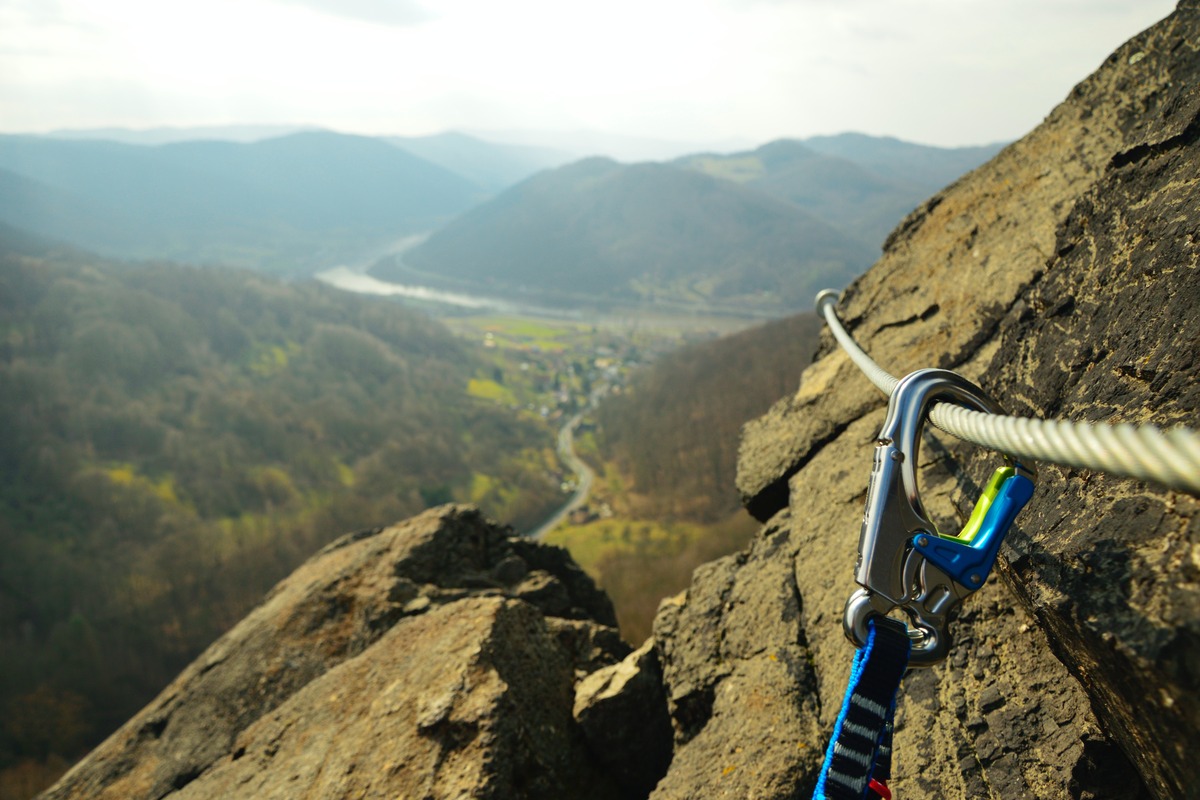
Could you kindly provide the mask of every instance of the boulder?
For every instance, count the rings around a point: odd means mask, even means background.
[[[571,715],[573,666],[558,649],[539,612],[527,603],[497,597],[470,597],[400,621],[364,653],[329,670],[236,736],[232,750],[174,795],[180,799],[217,797],[294,798],[300,786],[308,796],[371,798],[540,798],[554,800],[565,796],[606,799],[621,797],[608,777],[591,762]]]
[[[467,797],[552,796],[568,782],[587,775],[598,796],[611,796],[610,785],[587,760],[573,716],[575,674],[618,663],[631,650],[618,637],[611,604],[563,550],[514,537],[470,507],[447,505],[391,527],[347,535],[326,547],[272,590],[263,603],[204,653],[144,709],[42,795],[47,798],[159,798],[188,789],[195,796],[267,796],[287,793],[285,779],[325,782],[331,797],[416,786],[411,771],[437,762],[435,750],[451,761],[432,796],[458,797],[446,787],[463,787]],[[416,746],[412,753],[380,747],[385,733]],[[376,705],[377,695],[411,692],[410,701]],[[341,778],[316,768],[327,759],[348,771]],[[440,696],[448,722],[434,720]],[[242,780],[254,781],[255,792],[237,788]],[[386,676],[407,675],[400,683]]]
[[[802,616],[802,602],[786,547],[791,533],[782,521],[766,528],[747,553],[727,557],[698,568],[686,594],[663,603],[654,622],[654,636],[659,650],[670,713],[675,732],[675,754],[667,773],[650,797],[655,799],[709,797],[749,798],[794,797],[811,790],[822,756],[819,697]]]
[[[599,669],[586,676],[576,687],[574,717],[582,729],[591,751],[630,797],[647,797],[666,771],[672,755],[672,732],[663,689],[661,668],[652,638],[620,663]]]

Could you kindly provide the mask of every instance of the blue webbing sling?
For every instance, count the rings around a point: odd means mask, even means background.
[[[856,652],[846,693],[827,751],[812,800],[866,800],[870,798],[891,799],[885,782],[890,778],[891,738],[897,693],[908,664],[910,643],[905,624],[877,615],[868,621],[869,634],[866,645]]]

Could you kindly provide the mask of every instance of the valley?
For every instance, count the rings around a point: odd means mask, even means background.
[[[742,547],[758,525],[741,507],[733,483],[740,426],[767,409],[776,398],[790,391],[816,348],[819,325],[814,315],[806,314],[765,324],[735,323],[725,317],[597,318],[590,323],[515,316],[461,314],[442,318],[463,340],[483,350],[493,370],[472,380],[472,393],[524,414],[535,414],[558,428],[560,440],[570,435],[574,453],[587,467],[576,471],[560,455],[563,508],[531,532],[546,542],[564,547],[613,599],[624,638],[636,645],[646,638],[660,600],[686,587],[694,567]],[[592,473],[583,493],[572,473]]]
[[[192,264],[236,266],[296,280],[341,264],[362,264],[376,278],[455,293],[499,297],[522,306],[567,310],[656,309],[765,319],[808,309],[817,289],[842,286],[873,263],[888,232],[908,212],[949,180],[989,158],[1000,147],[938,148],[855,134],[776,141],[739,153],[702,153],[660,162],[622,163],[606,157],[502,144],[454,133],[418,138],[356,136],[314,128],[254,139],[188,140],[127,137],[106,141],[103,131],[77,136],[0,135],[0,223],[112,258],[163,259]],[[407,239],[403,260],[388,254]]]
[[[614,315],[585,320],[442,308],[440,320],[401,302],[339,291],[312,281],[287,283],[236,270],[113,262],[0,227],[0,426],[7,434],[0,462],[0,603],[0,701],[9,721],[0,731],[0,786],[25,777],[42,785],[146,702],[185,663],[256,604],[273,583],[338,535],[397,521],[444,502],[473,503],[519,532],[533,531],[571,498],[574,473],[557,455],[556,438],[566,422],[583,414],[584,437],[594,439],[593,400],[621,396],[637,372],[687,343],[709,341],[746,322],[659,315],[649,320]]]
[[[566,548],[612,597],[624,637],[636,645],[647,636],[659,600],[685,587],[695,566],[741,547],[755,528],[733,488],[740,427],[791,390],[816,347],[817,321],[808,311],[816,288],[842,286],[872,261],[884,230],[940,175],[986,155],[870,140],[776,143],[749,152],[636,164],[494,145],[458,135],[406,142],[309,130],[255,141],[135,143],[0,135],[0,428],[8,437],[0,454],[0,712],[0,784],[27,798],[110,732],[305,559],[346,531],[372,529],[446,503],[472,503],[499,522]]]

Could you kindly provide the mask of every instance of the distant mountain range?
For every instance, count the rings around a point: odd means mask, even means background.
[[[541,164],[540,169],[592,156],[601,155],[622,161],[668,160],[699,151],[726,152],[750,147],[752,142],[744,140],[701,140],[683,141],[624,135],[585,130],[566,131],[510,130],[489,129],[439,133],[431,136],[382,136],[403,145],[416,142],[418,148],[423,140],[469,140],[487,146],[509,147],[555,154],[555,162]],[[115,127],[55,130],[43,135],[51,138],[108,140],[131,144],[154,145],[197,140],[251,142],[302,132],[323,129],[310,125],[208,125],[204,126],[167,126],[137,129]],[[425,156],[415,149],[409,149],[416,154]]]
[[[472,136],[490,142],[530,146],[575,154],[575,160],[587,157],[602,156],[623,162],[666,161],[697,152],[730,152],[752,146],[753,142],[742,139],[729,139],[713,140],[695,139],[688,141],[616,134],[585,130],[562,131],[510,130],[473,130],[465,132]]]
[[[482,199],[484,191],[470,180],[378,139],[314,131],[255,142],[199,141],[143,146],[104,141],[1,136],[0,140],[0,220],[114,256],[224,263],[286,273],[298,273],[383,249],[399,237],[429,230]]]
[[[562,150],[531,145],[494,143],[456,132],[448,132],[440,134],[420,137],[391,137],[386,140],[414,155],[429,161],[471,181],[487,193],[496,193],[542,170],[566,164],[577,159],[578,155]]]
[[[660,163],[623,164],[603,158],[574,162],[571,152],[542,146],[495,143],[456,132],[424,137],[373,138],[322,131],[244,126],[235,128],[63,132],[42,136],[0,136],[0,222],[116,257],[227,264],[294,276],[345,263],[372,263],[413,235],[433,234],[400,262],[385,259],[373,272],[491,292],[537,294],[546,300],[574,305],[604,301],[714,305],[770,312],[808,306],[812,286],[841,285],[872,262],[883,239],[908,210],[949,181],[991,156],[999,147],[942,149],[853,134],[776,142],[735,154],[698,154]]]
[[[204,126],[165,126],[141,129],[114,127],[54,130],[44,135],[49,138],[75,140],[104,140],[139,145],[156,145],[195,141],[225,141],[249,143],[290,135],[294,133],[321,130],[315,126],[301,125],[208,125]]]
[[[794,205],[760,191],[695,171],[658,163],[627,165],[596,157],[539,174],[455,219],[422,244],[374,272],[410,281],[451,279],[492,292],[520,294],[561,305],[592,305],[608,301],[779,312],[811,303],[812,292],[826,284],[842,284],[873,261],[874,250]]]
[[[919,203],[961,175],[989,160],[1003,145],[962,148],[937,148],[859,134],[847,134],[803,140],[777,140],[751,151],[726,155],[700,154],[679,159],[675,164],[751,187],[791,203],[877,250],[897,223]]]
[[[802,141],[779,140],[745,153],[691,155],[671,162],[625,165],[606,159],[590,159],[539,174],[458,217],[416,247],[371,269],[381,277],[510,294],[570,305],[612,301],[779,312],[807,308],[818,288],[842,286],[874,261],[886,236],[909,211],[946,183],[991,157],[1001,146],[945,149],[850,134]]]

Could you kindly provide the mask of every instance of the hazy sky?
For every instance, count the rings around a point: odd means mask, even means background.
[[[1175,0],[611,0],[584,3],[573,0],[0,0],[0,130],[34,132],[60,128],[258,123],[313,124],[350,132],[421,135],[446,130],[589,130],[693,142],[751,141],[854,130],[940,145],[976,144],[1016,138],[1031,129],[1119,44],[1172,11]]]

